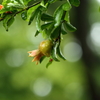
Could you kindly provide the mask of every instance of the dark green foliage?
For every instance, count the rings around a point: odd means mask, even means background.
[[[55,39],[59,37],[61,29],[61,25],[55,28],[54,29],[52,33],[51,34],[51,39]]]
[[[80,4],[80,0],[70,0],[70,3],[75,6],[78,7]]]
[[[14,17],[10,16],[12,15],[7,15],[3,21],[3,25],[5,28],[7,32],[8,30],[8,29],[14,21]]]
[[[45,13],[43,13],[41,17],[41,20],[44,21],[53,21],[54,20],[54,16],[53,18],[52,16]]]

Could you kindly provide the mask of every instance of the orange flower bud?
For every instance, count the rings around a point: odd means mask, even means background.
[[[34,57],[32,61],[33,63],[35,60],[37,65],[38,63],[43,56],[45,56],[49,57],[50,55],[53,44],[52,41],[48,40],[44,40],[46,41],[42,41],[39,46],[39,49],[30,51],[27,53],[29,53],[29,57]],[[49,61],[52,62],[52,59]]]
[[[1,10],[5,7],[3,5],[0,5],[0,10]]]

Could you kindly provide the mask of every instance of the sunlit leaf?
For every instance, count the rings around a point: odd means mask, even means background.
[[[30,25],[34,19],[37,15],[39,11],[39,8],[36,9],[36,10],[31,13],[31,17],[30,17],[28,25]]]
[[[22,0],[18,0],[19,3],[23,5],[24,5],[24,1]]]
[[[23,0],[24,4],[26,5],[31,1],[33,0]]]
[[[48,4],[49,4],[48,1],[49,0],[42,0],[41,4],[40,5],[46,8],[47,8]]]
[[[29,9],[28,8],[27,15],[27,19],[29,22],[30,18],[34,15],[33,14],[35,11],[40,5],[41,4],[38,4],[34,6]]]
[[[63,4],[62,7],[63,10],[68,11],[71,9],[71,5],[69,1],[67,0],[66,3]]]
[[[62,4],[61,6],[57,8],[54,14],[55,20],[55,25],[54,26],[56,27],[60,25],[61,21],[64,11],[62,8]]]
[[[69,12],[67,11],[65,15],[64,21],[65,19],[67,22],[71,22],[69,20]]]
[[[42,30],[41,27],[41,22],[40,24],[41,20],[41,11],[39,11],[36,17],[36,27],[39,32]]]
[[[23,8],[24,8],[24,6],[18,3],[8,3],[7,6],[7,8],[11,8],[11,7],[20,9]]]

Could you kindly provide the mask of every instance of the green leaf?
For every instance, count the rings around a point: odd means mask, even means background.
[[[41,4],[40,5],[46,8],[47,8],[48,4],[49,4],[48,1],[49,0],[42,0]]]
[[[41,26],[41,22],[40,24],[41,20],[41,11],[39,11],[36,17],[36,27],[39,32],[41,32],[42,31]]]
[[[51,64],[52,64],[53,60],[54,59],[50,59],[46,66],[47,69]]]
[[[52,32],[50,37],[53,39],[58,38],[59,35],[61,30],[61,25],[59,26],[55,28],[54,28],[53,32]]]
[[[12,15],[8,15],[4,18],[3,23],[4,28],[5,26],[6,31],[8,31],[8,29],[14,21],[14,17],[10,16]]]
[[[71,32],[77,31],[76,30],[76,28],[71,24],[67,22],[64,22],[65,31],[66,30],[67,30]]]
[[[42,63],[42,62],[45,58],[47,56],[43,56],[40,60],[40,63]]]
[[[36,8],[37,10],[40,5],[41,4],[39,4],[38,4],[34,6],[29,9],[28,8],[27,15],[27,20],[29,21],[31,17],[32,17],[34,12],[35,12]],[[34,18],[33,17],[33,19],[34,19]]]
[[[39,8],[36,9],[36,10],[31,13],[31,17],[30,17],[28,25],[30,25],[34,19],[37,15],[39,11]]]
[[[7,24],[8,28],[11,26],[14,21],[14,17],[12,17],[8,20]]]
[[[64,11],[62,8],[62,4],[60,7],[58,7],[54,13],[55,21],[55,25],[54,26],[56,27],[60,25],[61,21]]]
[[[8,11],[7,9],[3,8],[4,9],[0,10],[0,14],[4,13]]]
[[[45,29],[42,31],[42,35],[44,39],[45,39],[49,37],[47,29]]]
[[[48,0],[48,3],[53,3],[59,0]]]
[[[24,1],[22,0],[18,0],[19,3],[23,5],[24,5]]]
[[[75,6],[78,7],[80,4],[80,0],[70,0],[70,3]]]
[[[57,55],[64,60],[66,60],[66,59],[63,55],[60,48],[60,43],[58,43],[57,50]]]
[[[69,20],[69,12],[67,11],[65,15],[64,21],[65,19],[67,22],[71,22]]]
[[[68,33],[63,29],[62,28],[61,32],[64,36],[65,35]]]
[[[66,36],[67,32],[64,27],[64,24],[62,23],[61,28],[61,32],[64,36],[65,34]]]
[[[26,20],[27,18],[27,11],[25,11],[21,13],[21,16],[23,20]]]
[[[8,3],[7,6],[7,8],[12,8],[10,7],[15,8],[21,9],[25,7],[24,6],[18,3]]]
[[[67,0],[67,2],[62,5],[62,9],[66,11],[69,11],[71,9],[71,5],[69,1]]]
[[[23,0],[24,4],[26,5],[31,1],[33,0]]]
[[[58,44],[56,42],[51,52],[51,56],[53,59],[54,60],[58,62],[59,62],[59,61],[57,57],[57,46]]]
[[[55,18],[50,15],[45,13],[43,13],[41,17],[41,20],[44,21],[53,21],[54,19]]]
[[[41,32],[38,31],[36,31],[35,36],[35,37]]]
[[[49,22],[45,24],[44,24],[41,26],[42,30],[45,29],[49,28],[50,26],[54,24],[54,22]]]

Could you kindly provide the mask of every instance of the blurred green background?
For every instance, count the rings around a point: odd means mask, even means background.
[[[61,46],[63,53],[66,57],[67,61],[53,62],[53,64],[49,66],[47,70],[45,66],[49,59],[45,59],[42,64],[34,65],[36,64],[31,62],[32,58],[28,57],[28,55],[27,51],[37,49],[39,44],[43,39],[41,35],[34,37],[34,35],[36,31],[35,23],[32,23],[32,25],[28,26],[28,23],[22,20],[20,14],[16,16],[15,21],[11,27],[10,27],[8,32],[6,32],[2,24],[2,22],[0,22],[0,100],[100,100],[98,96],[100,88],[100,63],[95,63],[93,68],[92,70],[87,68],[86,66],[87,66],[83,59],[84,59],[84,51],[79,40],[77,39],[75,35],[77,33],[70,33],[65,36],[63,36],[63,38]],[[90,28],[88,29],[86,41],[88,46],[94,55],[98,57],[99,60],[100,58],[100,14],[99,9],[100,5],[99,0],[88,0],[86,1],[89,1],[87,10],[88,12],[87,16],[88,18]],[[90,70],[94,85],[93,84],[94,91],[91,91],[91,86],[89,82],[88,73],[89,70]],[[73,8],[71,12],[71,18],[73,22],[71,23],[75,23],[75,19],[74,16],[76,16],[75,8]],[[94,94],[99,99],[93,99],[92,95]],[[51,6],[53,6],[53,8],[55,8],[55,4]],[[52,9],[49,11],[51,12],[54,10]],[[88,67],[92,69],[91,65]],[[81,3],[81,5],[79,6],[85,5]],[[77,26],[77,21],[75,25]]]

